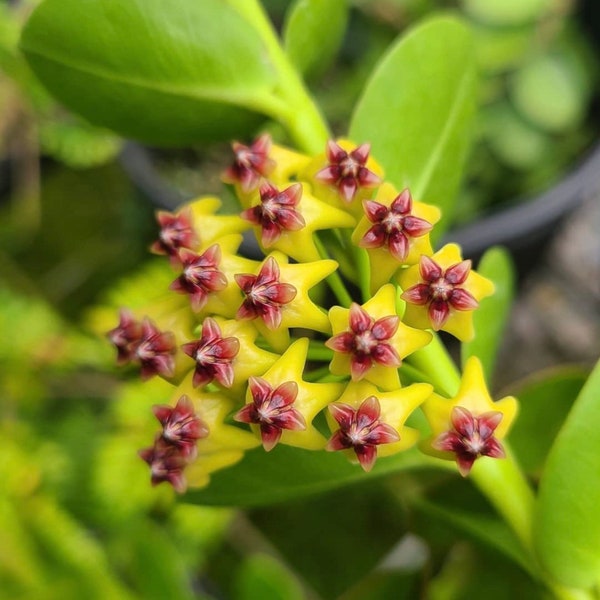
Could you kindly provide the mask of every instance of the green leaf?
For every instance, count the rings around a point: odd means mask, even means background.
[[[388,482],[369,482],[365,485],[354,486],[343,491],[337,490],[311,498],[299,498],[287,503],[254,510],[248,515],[251,521],[288,564],[293,565],[295,573],[323,598],[338,598],[340,594],[371,572],[392,550],[406,532],[407,520],[405,508],[390,491]],[[320,532],[318,545],[307,532]]]
[[[428,517],[441,519],[474,539],[492,548],[501,552],[508,558],[516,563],[527,571],[533,571],[530,561],[516,537],[506,524],[499,519],[492,516],[475,514],[471,512],[462,511],[456,507],[448,508],[442,505],[424,500],[417,502],[417,508],[423,511]]]
[[[534,542],[540,561],[549,573],[565,585],[580,588],[589,588],[600,581],[600,519],[598,513],[600,505],[600,387],[600,362],[595,368],[578,397],[550,452],[540,484],[539,495],[534,526]]]
[[[167,598],[175,600],[195,600],[196,597],[192,590],[192,585],[178,550],[165,529],[149,520],[140,520],[131,524],[128,530],[122,531],[132,545],[131,562],[129,569],[141,597],[150,600],[161,600]]]
[[[542,17],[545,12],[549,10],[551,4],[550,0],[461,0],[465,11],[475,19],[488,23],[495,26],[514,26],[534,21]]]
[[[157,143],[190,143],[205,139],[228,139],[257,124],[258,117],[251,110],[262,111],[271,100],[270,91],[275,83],[275,77],[259,36],[235,10],[220,0],[180,0],[174,4],[159,0],[46,0],[34,11],[23,32],[21,46],[29,63],[42,82],[61,102],[93,123],[107,127],[127,136]]]
[[[260,554],[255,554],[246,559],[237,572],[235,582],[236,592],[234,597],[238,600],[254,600],[260,598],[266,600],[301,600],[304,596],[301,586],[291,573],[272,557]]]
[[[299,497],[318,493],[386,474],[429,464],[426,457],[415,449],[378,460],[371,472],[365,474],[360,467],[352,464],[339,453],[313,452],[280,445],[267,455],[261,447],[248,452],[243,460],[235,466],[213,474],[209,487],[188,492],[185,499],[199,504],[233,506],[256,506],[267,505]]]
[[[284,47],[287,54],[291,61],[300,72],[306,76],[317,75],[323,73],[331,63],[342,41],[348,18],[348,8],[346,0],[297,0],[288,11],[283,33]]]
[[[534,126],[513,109],[513,105],[506,100],[487,107],[483,114],[485,115],[483,123],[485,140],[495,155],[505,164],[521,172],[530,170],[546,162],[555,146],[555,141],[550,135]]]
[[[519,399],[519,414],[510,432],[511,445],[523,469],[531,475],[539,475],[542,471],[548,453],[556,437],[587,377],[587,373],[581,367],[565,366],[536,374],[509,391]]]
[[[479,307],[474,313],[474,323],[476,334],[475,340],[462,344],[461,357],[463,365],[470,356],[477,356],[481,360],[486,378],[489,382],[492,376],[499,347],[509,314],[514,294],[514,284],[515,276],[514,267],[508,252],[502,248],[496,247],[488,250],[481,259],[477,270],[479,274],[492,280],[496,287],[495,292],[492,296],[482,300]]]
[[[416,510],[416,526],[415,533],[424,537],[433,545],[450,545],[455,542],[457,531],[482,545],[500,552],[506,557],[529,572],[534,570],[531,559],[526,555],[521,544],[513,531],[498,515],[488,501],[475,486],[472,481],[453,476],[452,478],[432,480],[425,489],[425,494],[408,496],[408,501]],[[453,530],[450,537],[442,531],[447,525]],[[443,523],[444,527],[439,526]]]
[[[416,200],[438,205],[443,211],[443,222],[447,223],[452,211],[454,198],[458,189],[469,144],[476,97],[476,72],[472,38],[469,28],[457,18],[445,16],[432,18],[415,28],[394,45],[376,69],[355,109],[350,126],[350,136],[355,142],[371,141],[372,155],[384,167],[386,178],[400,188],[409,187]],[[441,235],[444,225],[437,224],[436,236]]]
[[[110,132],[93,126],[81,120],[50,118],[41,120],[39,127],[40,142],[43,152],[73,168],[87,168],[101,165],[115,158],[122,146],[121,140]]]
[[[510,82],[510,93],[511,99],[518,111],[534,125],[550,133],[561,133],[572,129],[579,125],[585,116],[587,108],[587,96],[585,85],[579,84],[576,73],[569,62],[562,55],[558,54],[537,57],[515,73]]]

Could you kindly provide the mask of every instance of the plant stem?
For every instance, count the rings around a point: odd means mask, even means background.
[[[367,251],[361,248],[354,246],[353,249],[359,276],[359,284],[364,303],[371,298],[370,277],[370,265]]]
[[[314,340],[310,340],[307,358],[314,361],[325,361],[327,362],[332,360],[334,354],[332,350],[328,348],[321,342]]]
[[[337,299],[343,307],[347,308],[352,304],[353,300],[346,287],[337,269],[333,273],[326,278],[327,282]],[[314,237],[315,244],[320,255],[324,259],[328,259],[329,256],[325,247],[316,233]]]
[[[506,454],[506,459],[489,459],[481,458],[475,462],[469,477],[511,527],[526,550],[533,554],[532,533],[532,519],[535,498],[532,490],[517,462],[506,441],[502,441]]]
[[[533,555],[532,537],[532,518],[534,506],[534,494],[518,464],[505,441],[506,458],[502,460],[481,458],[475,462],[470,475],[473,482],[510,526],[530,555]],[[410,356],[410,364],[425,373],[437,389],[452,397],[457,394],[460,384],[460,375],[457,368],[437,334],[434,333],[433,339],[429,345]]]
[[[434,333],[432,341],[424,348],[410,355],[406,360],[414,367],[427,374],[430,383],[432,383],[437,390],[447,396],[452,396],[456,394],[460,385],[460,375],[457,368],[445,347],[436,333]]]
[[[264,9],[258,0],[228,0],[229,4],[235,7],[239,14],[243,16],[254,28],[260,36],[265,45],[272,63],[277,73],[279,85],[274,92],[280,99],[284,100],[287,110],[280,112],[277,116],[288,130],[294,141],[300,149],[308,153],[313,154],[323,151],[330,134],[328,127],[319,109],[308,92],[298,72],[290,62],[282,47],[279,39]]]

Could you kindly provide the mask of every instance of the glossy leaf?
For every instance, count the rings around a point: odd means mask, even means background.
[[[423,495],[415,495],[408,499],[416,511],[416,533],[429,541],[433,546],[451,544],[455,542],[457,532],[484,547],[500,552],[512,562],[531,572],[534,568],[531,560],[524,551],[518,539],[510,528],[498,515],[488,501],[475,486],[469,478],[465,479],[456,477],[431,479]],[[448,536],[447,528],[451,528],[452,535]]]
[[[348,15],[348,8],[346,0],[297,0],[289,9],[284,27],[283,35],[284,47],[288,56],[299,72],[307,76],[323,73],[332,61],[341,43],[346,26]]]
[[[509,598],[517,598],[541,600],[550,600],[555,597],[550,595],[532,577],[496,552],[481,545],[461,543],[452,547],[446,555],[441,570],[430,580],[423,597],[439,600],[483,598],[487,600],[505,600]]]
[[[593,371],[578,397],[550,452],[540,484],[534,531],[534,541],[536,550],[543,567],[560,582],[573,587],[588,588],[598,583],[600,578],[600,519],[597,512],[600,502],[600,387],[600,362]]]
[[[430,518],[439,518],[473,539],[489,547],[499,551],[526,570],[532,570],[532,566],[527,556],[513,533],[506,524],[496,517],[489,515],[484,515],[463,511],[456,507],[450,509],[441,504],[421,500],[416,507],[421,510]]]
[[[494,282],[496,288],[493,295],[482,300],[479,307],[474,313],[474,324],[476,335],[472,341],[462,344],[461,355],[463,365],[469,357],[476,356],[481,360],[486,378],[490,382],[493,372],[499,347],[508,318],[514,294],[514,281],[515,277],[514,268],[510,256],[506,250],[496,247],[487,251],[481,259],[477,268],[478,273]]]
[[[254,554],[246,559],[236,573],[235,586],[235,599],[240,600],[254,600],[260,598],[272,600],[300,600],[304,597],[301,585],[298,581],[284,566],[268,555]]]
[[[351,464],[341,453],[329,453],[322,451],[309,451],[283,446],[278,446],[267,455],[262,448],[249,451],[241,462],[234,466],[214,474],[208,487],[202,489],[189,491],[185,498],[191,502],[210,505],[239,506],[261,506],[326,491],[371,478],[428,464],[429,460],[415,449],[378,460],[371,472],[365,474],[359,466]]]
[[[220,0],[180,0],[174,4],[158,0],[47,0],[34,11],[23,32],[21,46],[29,63],[42,82],[60,101],[92,122],[112,129],[127,136],[157,143],[197,142],[202,139],[227,139],[234,135],[240,136],[258,117],[249,110],[259,110],[268,102],[275,78],[258,34],[228,5]]]
[[[408,186],[416,200],[438,205],[442,209],[444,224],[450,219],[454,200],[460,181],[470,140],[470,132],[475,109],[476,81],[472,36],[466,25],[454,17],[435,17],[416,27],[391,48],[371,77],[355,109],[350,126],[350,137],[358,142],[369,141],[372,145],[372,156],[384,167],[386,178],[401,189]],[[438,223],[435,230],[437,236],[441,236],[444,226]]]
[[[141,597],[151,600],[160,600],[164,598],[169,598],[175,600],[194,600],[196,597],[192,590],[192,586],[189,580],[183,563],[177,549],[165,530],[155,523],[141,521],[137,524],[135,520],[127,533],[133,544],[131,571],[137,588],[139,588]]]
[[[388,481],[369,482],[365,485],[357,485],[342,490],[336,489],[316,497],[295,499],[289,502],[250,511],[249,518],[280,556],[289,564],[293,564],[295,573],[323,598],[338,598],[340,594],[371,572],[391,552],[393,548],[406,533],[407,519],[405,508],[390,491]],[[321,532],[318,544],[308,532]]]
[[[570,366],[565,366],[535,374],[509,391],[519,399],[519,414],[510,432],[510,440],[511,446],[518,458],[520,464],[526,472],[532,475],[540,475],[549,451],[555,439],[587,377],[587,373],[581,368]]]

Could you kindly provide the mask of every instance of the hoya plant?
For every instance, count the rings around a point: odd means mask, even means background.
[[[257,0],[46,0],[30,15],[20,45],[34,73],[58,100],[93,123],[152,144],[184,145],[233,140],[229,162],[217,173],[239,199],[237,214],[222,214],[217,196],[196,197],[172,212],[157,212],[156,261],[136,278],[137,294],[114,294],[120,310],[99,316],[120,365],[133,364],[145,382],[148,400],[136,401],[137,467],[149,484],[181,494],[181,502],[240,507],[268,507],[276,515],[276,504],[329,492],[340,506],[357,493],[366,496],[385,477],[398,499],[495,549],[529,577],[541,597],[598,598],[600,578],[600,523],[596,515],[600,453],[598,396],[600,371],[593,371],[585,386],[581,377],[556,379],[522,391],[521,397],[493,397],[489,386],[512,292],[511,262],[501,249],[489,250],[476,270],[457,244],[442,242],[467,157],[476,102],[477,77],[469,27],[452,15],[437,15],[415,26],[393,45],[373,71],[345,131],[333,134],[304,83],[303,74],[326,69],[343,35],[348,7],[338,0],[301,0],[291,5],[280,35]],[[473,488],[495,511],[469,510]],[[452,359],[444,342],[452,338],[460,343],[460,359]],[[307,520],[301,531],[306,539],[321,535]],[[424,523],[416,532],[425,540],[432,532]],[[340,559],[355,550],[337,543]],[[360,545],[377,546],[376,532]],[[255,240],[241,252],[243,235]],[[292,536],[291,528],[281,525],[279,535]]]

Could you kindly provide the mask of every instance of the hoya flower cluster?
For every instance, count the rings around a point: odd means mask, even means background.
[[[272,143],[267,134],[248,145],[234,143],[234,161],[222,179],[233,186],[243,209],[239,215],[219,215],[220,202],[211,196],[195,200],[174,213],[158,212],[159,235],[151,250],[168,258],[175,272],[165,300],[136,313],[122,308],[118,325],[108,335],[118,351],[118,363],[138,363],[143,379],[159,376],[174,384],[170,403],[154,407],[158,430],[153,443],[139,454],[150,466],[152,483],[168,482],[178,491],[207,484],[211,473],[240,461],[246,452],[260,445],[268,453],[281,443],[312,451],[342,452],[368,472],[378,459],[403,451],[419,442],[420,433],[404,423],[420,405],[431,426],[431,437],[420,442],[423,451],[458,462],[460,473],[467,474],[478,456],[503,457],[502,439],[514,418],[517,402],[511,397],[495,404],[488,395],[478,359],[469,360],[457,398],[444,398],[426,381],[403,386],[398,372],[405,359],[431,342],[433,332],[444,330],[464,341],[473,337],[472,314],[480,300],[494,291],[491,282],[474,272],[453,243],[434,252],[428,235],[441,215],[436,207],[413,199],[409,189],[399,190],[385,180],[382,170],[370,155],[370,145],[330,141],[322,155],[310,157]],[[263,257],[259,260],[238,253],[244,230],[253,230]]]

